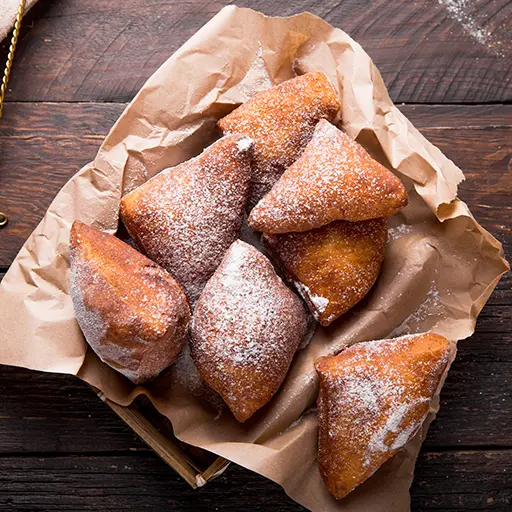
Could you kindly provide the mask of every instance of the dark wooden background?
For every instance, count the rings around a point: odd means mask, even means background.
[[[0,124],[0,209],[11,217],[8,226],[0,231],[0,279],[57,191],[78,168],[93,158],[102,139],[128,102],[158,66],[227,2],[204,0],[67,0],[41,0],[24,21],[3,120]],[[379,67],[393,100],[421,131],[464,171],[468,180],[460,186],[460,196],[469,203],[478,220],[504,243],[507,253],[512,252],[512,141],[512,2],[505,0],[346,0],[273,2],[268,0],[239,1],[270,15],[290,15],[307,9],[342,28],[362,44]],[[0,367],[0,509],[5,510],[139,510],[212,511],[216,510],[303,511],[276,485],[233,464],[224,475],[195,492],[149,450],[95,395],[77,379],[7,367]],[[512,278],[507,274],[481,314],[475,335],[460,344],[459,352],[442,394],[442,407],[424,445],[412,489],[412,510],[512,510]]]

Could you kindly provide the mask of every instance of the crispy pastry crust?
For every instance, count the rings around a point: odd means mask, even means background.
[[[379,274],[384,257],[387,235],[387,217],[358,222],[337,221],[312,231],[263,236],[263,242],[270,254],[302,296],[315,317],[323,326],[327,326],[361,300],[373,286]]]
[[[219,264],[225,252],[238,235],[242,222],[250,185],[250,163],[252,143],[246,136],[232,135],[221,139],[207,148],[201,155],[172,168],[163,171],[124,197],[121,202],[120,215],[129,233],[143,252],[164,268],[183,285],[190,300],[194,301]]]
[[[300,300],[279,278],[267,258],[253,247],[241,241],[236,241],[227,252],[221,264],[203,291],[196,304],[191,332],[191,354],[202,379],[222,397],[238,421],[244,422],[269,401],[283,382],[295,352],[306,331],[307,323],[306,312]]]
[[[300,155],[311,138],[316,124],[322,118],[333,121],[341,108],[341,104],[334,89],[325,74],[318,72],[313,72],[291,79],[255,96],[218,122],[220,129],[225,133],[242,133],[254,140],[254,154],[252,184],[250,204],[254,206],[271,188],[283,173]]]
[[[71,294],[78,322],[88,343],[102,360],[137,384],[152,379],[173,362],[186,342],[191,313],[186,296],[182,288],[166,271],[122,241],[109,234],[101,232],[79,221],[74,221],[70,236]]]
[[[372,474],[418,433],[428,413],[430,403],[438,387],[449,360],[450,348],[448,340],[438,334],[427,333],[388,340],[358,343],[345,350],[338,355],[320,358],[315,364],[320,380],[320,391],[318,399],[319,447],[318,458],[319,470],[329,492],[337,499],[343,498]]]
[[[311,140],[298,160],[289,167],[269,193],[260,201],[252,211],[249,218],[249,226],[258,231],[275,234],[311,230],[328,224],[336,220],[359,221],[393,215],[405,207],[408,200],[406,191],[399,178],[371,157],[357,142],[325,120],[321,120],[318,124]]]

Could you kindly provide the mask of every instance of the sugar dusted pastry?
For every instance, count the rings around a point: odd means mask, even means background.
[[[358,221],[393,215],[405,207],[408,201],[405,189],[399,178],[371,157],[357,142],[325,120],[321,120],[318,124],[312,138],[300,158],[289,167],[269,193],[260,201],[252,211],[249,218],[249,226],[258,231],[274,234],[309,230],[323,226],[337,220]]]
[[[210,146],[199,156],[170,169],[165,170],[124,197],[121,202],[121,217],[131,236],[149,257],[163,267],[184,286],[189,298],[194,301],[220,262],[225,252],[238,235],[242,222],[249,190],[250,176],[251,141],[243,135],[233,135],[223,138]]]
[[[337,221],[317,229],[305,232],[299,232],[276,235],[263,235],[263,241],[273,260],[279,265],[290,281],[305,300],[316,319],[324,326],[328,325],[359,302],[369,291],[377,279],[384,257],[387,235],[387,218],[380,218],[357,222]]]
[[[166,271],[125,243],[112,235],[101,232],[79,221],[75,221],[71,229],[70,242],[71,283],[70,291],[77,319],[88,343],[101,360],[127,377],[134,383],[141,383],[152,379],[173,362],[187,340],[191,313],[185,294],[182,288]]]
[[[221,264],[204,289],[196,304],[191,332],[191,353],[202,379],[222,397],[238,421],[244,422],[269,401],[284,380],[294,354],[305,333],[307,325],[307,315],[299,298],[278,277],[268,259],[255,248],[241,241],[235,241],[227,252]]]
[[[224,133],[244,133],[254,140],[253,180],[250,205],[255,204],[268,192],[284,171],[288,167],[297,159],[311,138],[316,123],[322,118],[333,120],[342,106],[329,80],[323,73],[315,72],[296,77],[266,91],[258,94],[218,122],[219,126]]]
[[[320,379],[320,391],[318,399],[319,447],[318,457],[319,469],[328,490],[337,499],[343,498],[372,474],[418,433],[428,413],[430,403],[438,387],[449,360],[450,351],[449,342],[443,337],[431,332],[388,340],[357,343],[336,356],[319,358],[315,365]]]

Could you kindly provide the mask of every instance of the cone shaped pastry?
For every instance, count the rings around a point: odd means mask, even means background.
[[[449,343],[444,337],[429,333],[388,340],[359,343],[343,351],[337,356],[320,358],[315,365],[320,378],[320,393],[318,399],[319,445],[318,460],[320,472],[329,491],[337,499],[342,498],[367,479],[385,462],[389,459],[419,431],[429,411],[429,405],[438,387],[449,360],[450,351]]]
[[[175,167],[165,170],[124,197],[121,202],[121,217],[131,236],[150,258],[162,266],[184,286],[189,298],[193,301],[198,295],[219,264],[225,252],[238,235],[242,222],[249,190],[251,142],[246,136],[234,135],[222,139],[210,146],[199,156]]]
[[[272,187],[284,171],[288,167],[298,158],[311,138],[318,119],[325,118],[333,121],[341,107],[341,105],[336,93],[328,79],[323,73],[315,72],[306,74],[287,81],[256,96],[219,121],[219,126],[224,133],[242,133],[252,138],[254,143],[253,180],[250,204],[254,206]]]
[[[238,421],[244,422],[269,401],[280,386],[285,377],[295,352],[306,331],[307,317],[306,312],[299,298],[278,278],[269,260],[253,247],[241,241],[236,241],[227,252],[221,264],[206,286],[196,304],[193,320],[191,342],[191,353],[202,379],[222,397]]]
[[[79,221],[74,221],[70,236],[71,294],[78,322],[88,343],[103,361],[137,384],[154,378],[175,359],[186,342],[190,320],[190,309],[183,289],[166,271],[125,243],[113,236],[94,229]]]
[[[273,188],[256,206],[252,211],[249,218],[249,226],[258,231],[269,233],[282,233],[312,230],[337,220],[358,221],[393,215],[405,207],[408,200],[404,186],[396,176],[375,160],[355,141],[327,121],[323,120],[318,123],[311,141],[300,158],[287,170]]]
[[[324,326],[328,325],[359,302],[369,291],[377,279],[384,257],[387,235],[387,218],[381,218],[358,222],[337,221],[312,231],[263,236],[263,241],[270,254],[305,300],[315,318]]]

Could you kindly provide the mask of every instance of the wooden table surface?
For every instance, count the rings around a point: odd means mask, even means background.
[[[41,0],[25,19],[1,129],[0,209],[11,217],[8,226],[0,231],[0,278],[64,182],[94,156],[103,138],[130,99],[162,62],[227,2],[207,0]],[[478,220],[512,252],[512,161],[512,3],[508,0],[294,0],[287,2],[250,0],[238,2],[271,15],[290,15],[307,9],[342,28],[363,45],[380,70],[393,100],[420,130],[465,172],[467,179],[460,187],[460,196],[468,203]],[[85,384],[72,377],[39,373],[8,367],[0,367],[0,509],[5,510],[142,510],[209,511],[213,510],[302,511],[277,485],[234,465],[207,487],[194,491],[144,445]],[[419,459],[412,491],[412,510],[512,510],[512,278],[507,274],[483,310],[474,336],[460,343],[459,354],[443,390],[441,410],[428,435]]]

